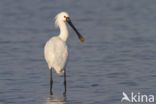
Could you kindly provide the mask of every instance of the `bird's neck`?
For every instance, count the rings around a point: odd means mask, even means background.
[[[68,31],[66,24],[64,23],[66,22],[62,22],[59,26],[60,30],[60,32],[59,36],[62,40],[66,42],[68,38],[68,34],[69,36]]]

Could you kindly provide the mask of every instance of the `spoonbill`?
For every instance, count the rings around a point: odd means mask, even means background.
[[[46,43],[44,49],[44,56],[50,70],[50,95],[54,94],[53,93],[52,90],[53,82],[52,73],[52,69],[54,69],[55,70],[57,74],[62,75],[64,72],[64,94],[66,94],[66,66],[68,55],[68,49],[66,43],[67,40],[69,35],[68,32],[67,25],[66,27],[66,22],[71,26],[76,33],[81,42],[85,42],[84,41],[83,35],[82,37],[81,34],[80,34],[72,23],[68,13],[64,12],[61,12],[57,14],[55,18],[55,23],[56,27],[59,27],[60,29],[60,34],[57,36],[51,37]]]

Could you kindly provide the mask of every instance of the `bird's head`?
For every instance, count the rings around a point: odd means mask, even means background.
[[[67,17],[69,17],[68,13],[64,12],[60,12],[60,13],[56,15],[55,19],[56,21],[55,22],[56,26],[58,26],[60,22],[66,22],[67,21]]]
[[[76,33],[78,37],[81,41],[82,42],[84,42],[84,39],[81,35],[77,30],[73,24],[72,23],[68,13],[64,12],[60,12],[60,13],[56,15],[55,19],[55,23],[56,27],[60,27],[58,26],[63,23],[64,21],[64,23],[67,22],[73,29]]]

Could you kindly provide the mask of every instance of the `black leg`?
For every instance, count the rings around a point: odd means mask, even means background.
[[[66,68],[64,68],[64,92],[63,94],[65,97],[66,93]]]
[[[50,69],[50,95],[53,95],[52,88],[53,84],[52,73],[52,69]]]

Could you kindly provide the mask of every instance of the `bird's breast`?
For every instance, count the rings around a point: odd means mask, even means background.
[[[53,38],[47,42],[45,46],[45,58],[49,66],[49,67],[53,67],[59,69],[57,70],[62,70],[66,64],[66,63],[68,56],[68,49],[66,43],[62,40],[58,38]]]

